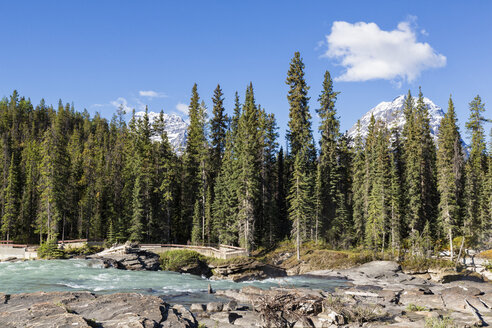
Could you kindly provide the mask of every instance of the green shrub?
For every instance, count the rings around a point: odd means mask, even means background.
[[[177,271],[181,268],[188,265],[201,261],[207,263],[207,258],[195,251],[189,250],[171,250],[160,254],[161,266],[162,270],[171,271]]]
[[[39,258],[46,259],[62,259],[67,257],[65,252],[61,249],[59,249],[57,244],[54,242],[46,242],[41,244],[37,251],[37,254]]]
[[[412,304],[408,304],[406,308],[408,312],[409,311],[411,312],[420,311],[429,311],[429,309],[425,307],[421,306],[411,303]]]
[[[79,247],[73,247],[67,246],[65,250],[65,252],[69,255],[73,256],[78,255],[89,255],[97,253],[105,249],[101,246],[89,246],[86,242],[83,246]]]
[[[453,319],[449,317],[445,317],[441,318],[427,318],[425,321],[425,328],[454,328],[458,326],[455,324]]]

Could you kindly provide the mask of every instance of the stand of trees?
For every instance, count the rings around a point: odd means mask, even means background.
[[[16,92],[0,101],[0,184],[0,236],[23,244],[75,238],[104,239],[111,243],[123,241],[193,243],[222,243],[241,246],[251,250],[261,246],[270,246],[286,238],[292,238],[300,248],[304,241],[323,241],[334,248],[362,247],[376,251],[407,249],[422,254],[439,245],[447,245],[453,254],[461,250],[465,241],[474,247],[490,244],[492,209],[492,157],[486,146],[484,105],[478,95],[470,104],[470,115],[466,128],[472,139],[467,157],[465,153],[451,97],[435,143],[430,133],[429,114],[420,90],[416,102],[408,91],[404,109],[406,122],[402,130],[389,130],[385,123],[372,118],[367,136],[363,138],[359,132],[354,141],[341,131],[336,106],[337,96],[330,74],[326,71],[315,109],[320,118],[318,148],[313,137],[307,83],[304,77],[304,64],[299,53],[295,53],[287,75],[289,114],[287,135],[288,150],[279,149],[276,119],[256,102],[253,84],[248,84],[243,100],[235,93],[235,107],[230,115],[225,114],[223,89],[218,85],[212,97],[213,108],[210,119],[196,84],[192,88],[189,110],[190,122],[185,153],[177,155],[166,137],[163,113],[151,124],[148,114],[125,121],[123,108],[119,110],[109,122],[98,114],[91,118],[87,111],[77,112],[72,105],[59,102],[56,109],[42,101],[37,107]]]

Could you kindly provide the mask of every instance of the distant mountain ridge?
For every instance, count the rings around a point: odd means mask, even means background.
[[[388,128],[391,129],[396,126],[401,130],[405,123],[405,119],[403,111],[405,99],[405,95],[400,95],[390,102],[382,102],[368,111],[367,113],[362,116],[360,120],[361,130],[361,136],[366,137],[367,135],[371,117],[372,114],[376,120],[380,119],[387,124]],[[439,126],[440,128],[440,123],[445,114],[442,108],[433,103],[430,99],[424,97],[424,103],[427,107],[429,114],[431,134],[435,142],[437,141]],[[348,131],[348,136],[355,138],[357,134],[357,122]],[[416,104],[417,98],[413,96],[415,102]]]
[[[183,118],[176,114],[168,114],[164,113],[165,129],[169,141],[174,150],[178,153],[183,153],[186,147],[186,143],[188,123],[182,119]],[[160,113],[154,112],[148,112],[149,120],[151,124],[159,117]],[[138,117],[142,117],[146,113],[143,111],[139,111],[134,114]],[[160,136],[152,136],[153,140],[160,141]]]

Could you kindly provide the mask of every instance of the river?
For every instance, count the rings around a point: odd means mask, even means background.
[[[215,281],[192,275],[163,271],[128,271],[102,267],[99,261],[89,260],[71,259],[73,260],[42,260],[18,262],[0,262],[0,293],[23,293],[41,291],[88,291],[98,293],[135,292],[160,296],[172,303],[187,303],[213,300],[215,298],[207,293],[209,283],[214,290],[227,289],[239,289],[245,286],[254,286],[262,288],[274,287],[300,287],[333,291],[335,287],[342,286],[346,283],[341,280],[304,276],[294,276],[256,281],[237,283],[225,280]]]

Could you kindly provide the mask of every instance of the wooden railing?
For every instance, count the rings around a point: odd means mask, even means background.
[[[76,239],[74,240],[62,240],[58,241],[58,244],[66,244],[75,243],[85,242],[89,241],[86,239]]]
[[[249,254],[246,249],[227,245],[217,244],[211,244],[207,246],[197,245],[191,245],[169,244],[141,244],[140,248],[154,251],[155,252],[163,252],[167,250],[183,249],[187,249],[196,251],[204,255],[209,256],[225,259],[242,256],[248,256]]]

